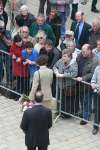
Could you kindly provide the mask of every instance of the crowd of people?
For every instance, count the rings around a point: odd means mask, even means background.
[[[74,110],[74,104],[75,95],[71,96],[72,103],[70,103],[70,97],[65,92],[65,88],[73,87],[74,83],[65,82],[63,79],[68,78],[74,78],[78,82],[85,81],[91,84],[91,88],[96,91],[94,95],[90,90],[89,94],[85,93],[85,97],[81,95],[80,108],[77,107],[78,111],[81,110],[83,116],[83,120],[79,124],[84,125],[87,123],[84,119],[88,121],[91,115],[92,99],[94,100],[94,123],[99,125],[100,119],[100,105],[98,101],[100,97],[95,95],[100,93],[100,77],[99,73],[100,69],[100,20],[97,18],[93,19],[92,24],[89,24],[85,19],[85,13],[79,10],[78,11],[78,7],[79,1],[66,0],[47,0],[47,6],[46,17],[44,15],[44,5],[46,0],[40,0],[39,12],[37,17],[30,13],[27,5],[20,6],[20,12],[15,16],[14,25],[14,29],[12,32],[6,28],[8,20],[8,16],[6,11],[4,9],[5,5],[0,0],[0,50],[2,50],[0,53],[0,69],[1,67],[0,76],[0,82],[1,84],[4,77],[4,66],[5,66],[7,82],[7,86],[11,86],[12,90],[16,90],[18,92],[22,94],[27,94],[31,100],[34,100],[35,94],[39,85],[41,80],[41,88],[43,92],[44,96],[44,105],[52,109],[51,101],[52,97],[55,97],[56,85],[56,77],[63,80],[59,81],[59,89],[62,88],[63,95],[62,100],[62,110],[69,112],[69,107],[72,107],[72,114]],[[72,5],[72,10],[71,15],[72,23],[70,29],[66,28],[66,23],[67,19],[70,14],[70,5]],[[99,13],[99,11],[96,7],[96,2],[98,1],[93,0],[91,8],[93,12]],[[98,131],[98,125],[94,125],[93,134],[96,134]],[[12,87],[12,84],[15,80],[15,87]],[[63,86],[61,87],[60,81],[63,81]],[[66,105],[64,100],[66,96]],[[77,102],[75,105],[80,105]]]

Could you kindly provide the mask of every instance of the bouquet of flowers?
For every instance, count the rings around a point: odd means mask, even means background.
[[[29,99],[26,95],[22,95],[19,99],[19,101],[21,105],[21,111],[24,111],[28,109],[33,107],[34,103],[34,102]]]

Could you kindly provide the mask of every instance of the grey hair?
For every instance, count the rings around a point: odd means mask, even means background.
[[[72,57],[72,53],[71,53],[70,49],[66,48],[67,49],[63,49],[62,53],[62,57],[65,53],[66,55],[67,53],[68,57]]]

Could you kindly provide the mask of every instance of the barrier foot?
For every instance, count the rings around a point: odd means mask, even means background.
[[[54,125],[60,117],[61,116],[61,112],[59,115],[57,115],[53,122]]]

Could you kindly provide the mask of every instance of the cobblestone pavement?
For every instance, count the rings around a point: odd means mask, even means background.
[[[63,119],[59,119],[53,126],[50,130],[50,137],[51,145],[49,146],[49,150],[100,150],[100,131],[97,135],[93,136],[91,132],[93,127],[88,124],[89,125],[81,126],[79,124],[79,120],[75,119],[69,119],[67,120]],[[24,144],[24,136],[23,132],[19,128],[22,115],[22,113],[20,110],[20,105],[16,102],[11,99],[8,99],[2,96],[0,96],[0,150],[26,150],[26,148]],[[100,16],[100,14],[97,14],[99,15],[90,12],[90,4],[91,0],[90,1],[87,6],[80,5],[80,7],[85,13],[87,15],[86,20],[88,20],[91,24],[91,20],[96,16]],[[27,2],[31,12],[34,12],[35,16],[37,14],[38,10],[38,0],[28,0],[28,2]],[[99,1],[97,7],[100,7],[100,1],[98,0]]]

